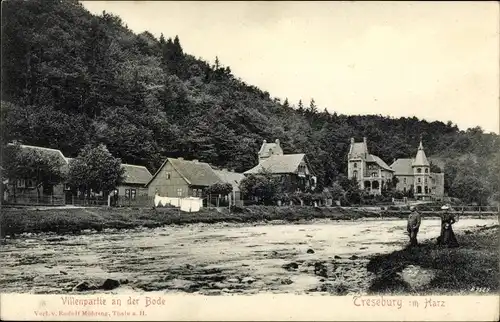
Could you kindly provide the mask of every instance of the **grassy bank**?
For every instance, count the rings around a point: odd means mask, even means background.
[[[486,227],[471,231],[467,231],[463,234],[458,234],[457,237],[460,244],[460,248],[442,248],[436,245],[436,240],[430,240],[425,242],[417,248],[408,248],[388,254],[373,257],[368,264],[368,270],[378,275],[370,287],[370,293],[381,293],[448,294],[490,293],[497,294],[499,290],[499,280],[498,225],[491,227]],[[435,274],[430,283],[418,289],[414,288],[403,279],[401,272],[410,265],[432,270]]]
[[[407,218],[407,213],[397,213],[385,214],[365,210],[345,209],[338,207],[325,208],[305,207],[283,207],[249,206],[242,208],[237,208],[230,210],[226,208],[203,208],[199,213],[184,213],[172,208],[72,208],[55,208],[47,210],[4,208],[0,220],[0,226],[1,236],[31,233],[52,232],[61,234],[72,233],[77,233],[83,230],[92,230],[101,231],[108,228],[119,229],[127,229],[139,227],[147,227],[151,228],[174,224],[209,223],[225,222],[234,223],[281,221],[288,222],[306,221],[314,219],[353,220],[365,218]]]

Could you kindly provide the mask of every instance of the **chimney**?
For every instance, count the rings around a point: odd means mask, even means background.
[[[183,157],[179,157],[176,159],[180,160],[184,160],[184,158]]]
[[[355,143],[355,139],[353,138],[351,138],[350,142],[352,143],[350,144],[354,144]]]
[[[265,140],[263,140],[263,144],[266,144],[268,142]]]
[[[280,140],[278,139],[276,139],[275,142],[277,146],[280,146]]]
[[[363,141],[366,146],[367,143],[367,138],[365,137],[363,137]]]

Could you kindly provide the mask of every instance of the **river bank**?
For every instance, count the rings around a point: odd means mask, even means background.
[[[153,228],[171,225],[182,225],[198,223],[212,224],[225,222],[230,223],[278,224],[289,223],[302,223],[318,219],[334,220],[403,219],[407,217],[407,212],[389,213],[359,209],[350,209],[338,207],[282,207],[251,206],[229,210],[225,208],[204,208],[198,213],[185,213],[173,208],[108,208],[104,207],[88,208],[71,208],[59,207],[34,209],[12,208],[3,208],[0,220],[0,237],[11,237],[22,234],[31,234],[52,232],[58,234],[76,234],[89,230],[98,232],[108,229],[131,229],[140,227]],[[493,215],[467,216],[469,218],[495,218],[494,214]],[[428,213],[423,217],[432,217]]]

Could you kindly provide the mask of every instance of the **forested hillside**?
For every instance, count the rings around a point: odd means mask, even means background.
[[[326,112],[326,106],[315,106],[314,101],[290,102],[285,98],[273,98],[271,94],[244,82],[231,72],[231,68],[215,58],[208,63],[182,50],[182,40],[175,36],[176,30],[165,30],[159,40],[147,31],[136,36],[118,16],[104,12],[98,16],[92,15],[77,2],[48,0],[16,1],[2,1],[2,115],[3,143],[17,139],[23,143],[61,149],[65,155],[73,158],[86,143],[105,143],[113,154],[127,163],[145,165],[154,172],[165,156],[195,158],[239,171],[247,170],[256,164],[258,150],[262,141],[280,139],[285,152],[306,152],[318,175],[319,183],[328,187],[346,168],[346,156],[351,136],[360,141],[364,135],[368,138],[369,149],[390,164],[394,158],[413,156],[422,134],[427,154],[447,158],[465,154],[473,155],[478,168],[484,172],[481,180],[496,179],[499,175],[491,170],[493,153],[500,151],[498,135],[483,133],[480,127],[461,132],[453,123],[428,122],[413,118],[394,119],[379,115],[363,116],[349,116]],[[450,187],[460,169],[446,175]],[[498,188],[498,181],[495,188],[488,184],[488,191]],[[328,111],[335,111],[335,106],[328,106]]]

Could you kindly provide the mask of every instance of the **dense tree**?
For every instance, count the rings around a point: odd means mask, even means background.
[[[350,116],[319,112],[313,99],[306,110],[301,99],[296,109],[283,109],[289,105],[287,98],[283,104],[272,99],[270,94],[235,77],[228,66],[224,66],[216,56],[214,64],[185,53],[179,36],[162,35],[157,39],[147,31],[137,35],[131,32],[117,16],[104,12],[100,15],[92,15],[76,1],[9,1],[2,3],[2,142],[18,140],[24,143],[60,149],[67,156],[74,157],[87,144],[105,144],[113,155],[124,162],[145,165],[153,172],[166,156],[195,158],[242,172],[256,165],[258,149],[263,140],[281,139],[285,153],[305,153],[316,172],[320,186],[329,186],[342,179],[338,176],[346,172],[346,157],[351,136],[359,140],[366,135],[370,151],[390,164],[393,159],[414,157],[421,135],[428,156],[440,158],[444,162],[445,183],[450,192],[458,172],[455,165],[463,155],[479,156],[478,168],[492,169],[492,155],[500,150],[499,136],[477,127],[461,132],[453,122],[429,122],[415,118],[388,118],[380,115]],[[489,182],[498,176],[479,174],[482,181]],[[499,189],[490,188],[492,196]]]
[[[246,177],[240,182],[240,190],[245,199],[249,200],[253,198],[257,198],[261,202],[265,204],[271,204],[281,192],[279,180],[268,173],[264,172],[258,174],[253,174]]]
[[[83,148],[76,158],[72,159],[69,164],[68,185],[77,191],[79,191],[90,198],[91,192],[98,193],[102,192],[105,196],[124,180],[124,170],[121,165],[121,160],[113,157],[104,145],[100,144],[99,146],[93,147],[89,145]]]
[[[227,183],[217,183],[212,185],[206,190],[206,194],[211,195],[215,195],[216,197],[216,206],[219,207],[219,202],[221,197],[225,197],[229,195],[233,190],[233,188],[231,184]]]

